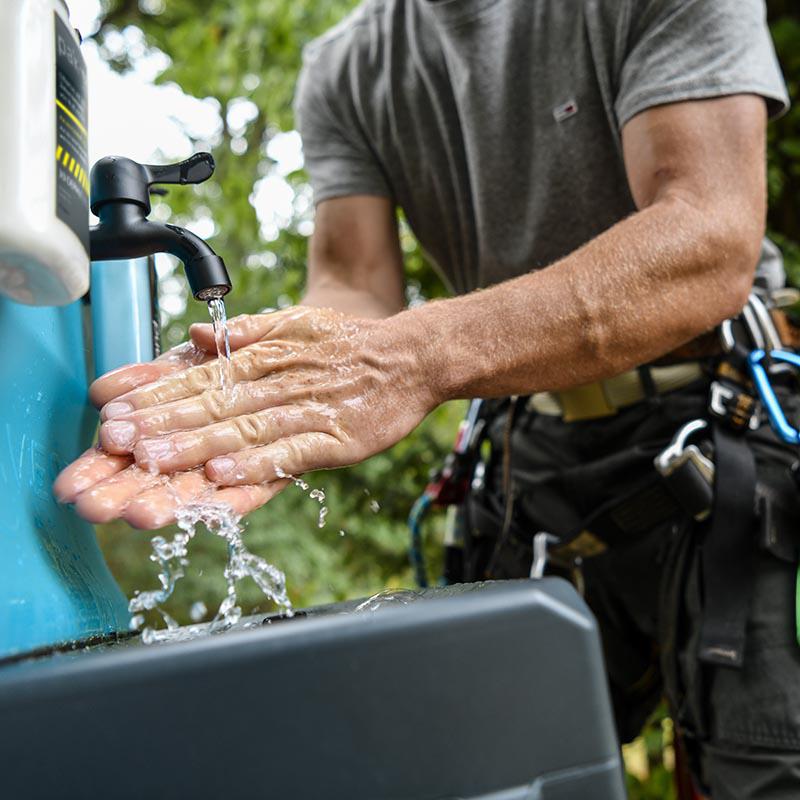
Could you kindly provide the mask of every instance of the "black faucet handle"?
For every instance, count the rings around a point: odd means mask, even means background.
[[[202,152],[194,155],[182,162],[170,165],[144,165],[127,158],[116,156],[107,157],[99,160],[92,168],[90,176],[90,185],[91,209],[96,215],[104,204],[117,202],[134,203],[142,207],[145,215],[150,213],[150,193],[154,184],[195,184],[205,181],[213,174],[215,166],[214,160],[211,154]]]
[[[144,165],[148,175],[148,187],[157,184],[199,184],[211,177],[215,168],[215,164],[212,154],[205,152],[200,152],[177,164],[165,165]]]

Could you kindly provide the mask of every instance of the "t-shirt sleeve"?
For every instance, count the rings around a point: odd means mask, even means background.
[[[301,136],[305,163],[313,191],[315,204],[334,197],[363,194],[392,197],[392,190],[378,158],[371,148],[353,113],[349,110],[348,86],[337,86],[333,92],[330,85],[330,67],[323,55],[315,54],[304,54],[304,62],[295,91],[294,105],[295,123]]]
[[[622,67],[615,109],[620,128],[634,115],[652,106],[686,100],[711,98],[742,93],[758,94],[766,99],[771,117],[779,116],[788,108],[789,100],[766,20],[764,0],[631,0],[631,14],[627,54]]]

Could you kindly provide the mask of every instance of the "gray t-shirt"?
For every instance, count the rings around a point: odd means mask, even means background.
[[[635,210],[624,169],[620,132],[627,121],[644,109],[667,102],[753,92],[766,98],[773,116],[786,108],[788,100],[767,27],[763,0],[366,0],[340,24],[307,46],[294,102],[316,203],[332,197],[359,194],[389,196],[402,207],[417,238],[458,294],[486,286],[548,264],[567,255]]]

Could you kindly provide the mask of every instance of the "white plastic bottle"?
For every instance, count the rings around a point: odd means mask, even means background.
[[[79,47],[80,37],[70,24],[68,8],[64,0],[0,0],[0,172],[0,292],[20,302],[35,305],[64,305],[87,292],[89,281],[89,205],[86,67]]]

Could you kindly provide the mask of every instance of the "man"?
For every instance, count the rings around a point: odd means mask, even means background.
[[[709,362],[682,358],[673,352],[740,311],[751,289],[765,226],[765,126],[788,103],[759,0],[368,0],[338,26],[308,47],[295,108],[317,205],[303,308],[237,319],[231,327],[237,388],[231,397],[220,392],[215,362],[189,366],[197,351],[181,350],[160,361],[115,372],[94,384],[93,400],[103,407],[102,450],[88,453],[61,476],[55,490],[92,521],[121,517],[143,528],[170,522],[176,501],[203,495],[247,512],[269,500],[294,473],[355,463],[398,442],[437,404],[452,398],[531,398],[501,405],[489,428],[494,451],[483,491],[471,498],[472,577],[525,575],[530,563],[529,535],[542,528],[564,535],[603,506],[631,492],[682,423],[706,415]],[[620,735],[633,737],[665,688],[699,780],[718,798],[780,798],[800,796],[800,656],[792,631],[795,564],[758,552],[743,665],[732,667],[697,660],[703,617],[697,525],[675,513],[584,562],[586,597],[600,619]],[[401,205],[414,232],[459,297],[404,311],[402,261],[394,215]],[[758,452],[759,478],[784,494],[797,492],[785,474],[792,457],[763,428],[744,450]],[[191,329],[195,347],[214,352],[209,325]],[[672,354],[666,367],[637,368]]]

